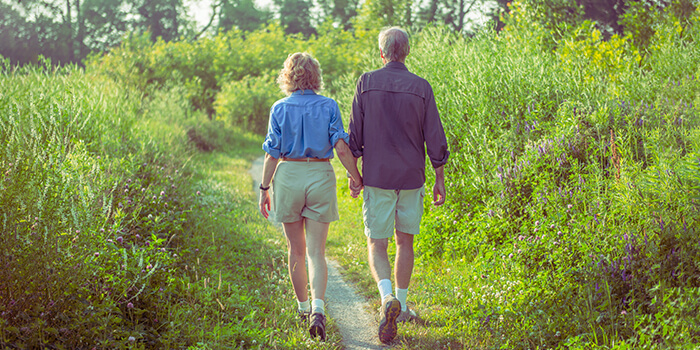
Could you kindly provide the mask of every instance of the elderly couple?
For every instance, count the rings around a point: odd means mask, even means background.
[[[261,213],[267,218],[272,207],[275,211],[277,220],[282,222],[288,246],[288,267],[301,319],[308,322],[310,335],[325,340],[326,323],[324,302],[327,283],[325,248],[330,222],[338,220],[335,173],[329,161],[334,149],[347,172],[352,197],[356,198],[363,189],[363,216],[368,247],[369,264],[381,296],[379,339],[384,343],[390,343],[397,334],[397,323],[413,319],[415,313],[407,307],[406,299],[414,262],[413,239],[418,233],[423,212],[426,150],[435,172],[432,203],[437,206],[445,202],[444,166],[449,155],[445,136],[431,86],[426,80],[408,71],[404,63],[409,51],[408,34],[398,26],[381,30],[378,41],[384,68],[363,74],[359,79],[352,105],[349,134],[344,131],[339,108],[335,100],[316,94],[323,86],[319,62],[307,53],[294,53],[287,58],[278,78],[279,87],[289,96],[276,102],[271,108],[268,131],[262,147],[266,151],[259,204]],[[395,272],[396,291],[392,291],[391,268],[387,252],[388,240],[393,234],[396,241]],[[362,176],[357,167],[357,158],[362,158]],[[307,285],[310,281],[311,298],[309,302]],[[306,256],[308,256],[308,277],[306,270]]]

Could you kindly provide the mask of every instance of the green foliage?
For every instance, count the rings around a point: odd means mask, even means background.
[[[671,22],[658,27],[651,41],[664,48],[648,52],[647,60],[654,63],[639,68],[640,57],[630,37],[613,37],[605,42],[596,28],[585,23],[578,31],[552,34],[539,27],[526,29],[508,28],[499,35],[485,33],[468,41],[440,28],[423,31],[407,62],[408,68],[432,82],[452,153],[447,169],[448,203],[423,219],[424,232],[417,240],[418,249],[425,258],[463,261],[476,266],[466,275],[482,275],[486,278],[454,285],[461,291],[473,289],[454,301],[456,310],[435,317],[457,320],[466,315],[475,315],[454,333],[474,338],[464,346],[517,348],[606,346],[621,347],[658,342],[671,347],[690,346],[698,340],[697,329],[680,326],[694,322],[694,315],[683,311],[697,306],[691,296],[699,286],[700,271],[693,259],[700,253],[694,228],[700,218],[698,203],[698,113],[697,46],[689,44],[690,24],[682,32]],[[672,291],[683,307],[660,306],[658,299]],[[653,321],[657,315],[673,321],[663,327]],[[542,51],[542,45],[554,37],[559,44]],[[443,298],[424,301],[444,305]]]
[[[94,346],[115,347],[126,346],[129,337],[134,336],[153,346],[161,343],[156,335],[165,316],[161,301],[172,282],[175,255],[172,238],[181,233],[189,209],[183,206],[184,194],[178,189],[185,179],[174,159],[166,155],[142,133],[133,133],[138,123],[137,112],[141,106],[140,95],[98,76],[88,75],[73,67],[53,71],[46,67],[7,71],[0,78],[3,92],[0,107],[2,118],[0,137],[5,145],[0,156],[3,171],[0,198],[2,205],[2,273],[3,287],[0,293],[3,324],[1,344],[36,348],[59,342],[70,348]]]
[[[226,121],[229,125],[239,127],[253,132],[259,134],[264,134],[267,130],[267,126],[270,108],[274,102],[284,96],[274,82],[274,78],[266,76],[259,77],[246,77],[241,80],[232,82],[223,86],[222,90],[217,96],[215,108],[218,120]]]
[[[365,42],[355,40],[354,35],[328,25],[321,27],[319,35],[307,39],[285,35],[282,27],[274,23],[253,32],[235,30],[190,42],[167,42],[160,40],[152,44],[146,35],[128,35],[120,47],[105,55],[92,57],[86,64],[90,70],[100,71],[129,86],[134,86],[147,96],[158,89],[175,87],[182,88],[190,103],[197,110],[204,110],[212,120],[219,106],[227,113],[232,113],[225,105],[232,103],[246,104],[245,100],[228,96],[231,86],[258,88],[273,86],[275,77],[289,54],[300,51],[308,51],[317,57],[324,72],[324,80],[329,91],[334,91],[334,80],[352,70],[360,59],[356,54]],[[252,96],[265,95],[259,99],[261,103],[269,103],[269,96],[277,96],[273,91],[242,91]],[[249,118],[236,115],[225,115],[218,118],[237,122]],[[271,104],[252,107],[255,111],[268,110]],[[217,96],[224,88],[228,89],[222,96],[224,101],[216,102]]]

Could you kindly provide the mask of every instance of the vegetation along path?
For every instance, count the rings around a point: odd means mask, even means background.
[[[354,291],[353,287],[344,281],[339,271],[339,264],[335,261],[328,258],[328,284],[326,296],[326,301],[328,316],[333,319],[341,334],[346,349],[382,349],[376,331],[377,327],[376,320],[367,311],[369,307],[368,303]],[[253,178],[253,188],[257,189],[260,184],[260,177],[262,173],[263,156],[254,161],[249,172]]]

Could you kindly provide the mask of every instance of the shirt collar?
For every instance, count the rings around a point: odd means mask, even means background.
[[[313,90],[309,89],[304,89],[306,90],[297,90],[292,93],[292,95],[316,95],[316,94]]]
[[[387,68],[403,70],[408,70],[405,64],[401,62],[397,61],[389,61],[391,62],[387,62],[385,66]]]

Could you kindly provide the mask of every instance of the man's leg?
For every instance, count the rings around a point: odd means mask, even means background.
[[[398,289],[407,289],[409,286],[413,268],[414,266],[414,258],[413,235],[396,230],[396,238],[397,252],[395,258],[395,278]]]
[[[391,278],[391,268],[387,253],[388,245],[388,238],[382,239],[367,238],[368,252],[368,259],[372,275],[377,283],[382,280]]]
[[[290,277],[295,294],[299,303],[308,302],[308,297],[307,286],[308,282],[306,268],[306,241],[304,231],[304,219],[290,223],[283,223],[283,228],[285,236],[287,240],[288,252],[288,268]]]
[[[384,343],[389,343],[395,338],[397,331],[397,325],[396,320],[400,314],[401,310],[401,303],[393,296],[390,277],[391,275],[391,267],[389,261],[387,252],[388,244],[388,238],[384,239],[376,239],[368,238],[368,244],[369,262],[372,274],[378,285],[382,300],[382,305],[380,311],[380,319],[378,335],[380,340]]]

